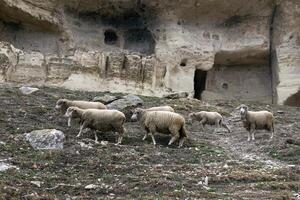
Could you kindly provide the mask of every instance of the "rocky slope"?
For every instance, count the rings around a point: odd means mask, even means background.
[[[127,135],[124,139],[122,145],[114,145],[116,137],[113,133],[99,134],[99,144],[94,144],[94,132],[87,132],[80,138],[76,138],[79,126],[67,127],[67,120],[57,114],[53,108],[58,98],[64,97],[90,100],[97,96],[101,96],[105,93],[69,91],[58,88],[50,88],[44,87],[34,93],[27,95],[21,94],[17,86],[10,85],[0,85],[0,191],[2,199],[154,199],[158,198],[169,199],[299,199],[300,183],[299,152],[300,110],[296,108],[277,106],[269,106],[265,104],[248,104],[253,109],[267,109],[274,113],[276,120],[276,133],[273,140],[270,140],[270,134],[263,131],[258,131],[254,142],[247,142],[247,134],[238,119],[235,108],[240,102],[216,102],[209,104],[197,100],[179,99],[172,100],[168,99],[143,97],[144,107],[156,106],[164,104],[174,107],[175,111],[186,117],[191,110],[217,110],[223,114],[234,132],[228,133],[223,128],[214,133],[214,127],[206,126],[204,132],[199,131],[199,127],[197,123],[186,125],[189,132],[189,139],[182,149],[178,149],[177,144],[168,147],[169,136],[156,134],[157,147],[153,147],[150,138],[142,142],[143,131],[137,123],[126,122]],[[64,133],[63,148],[60,144],[58,150],[36,150],[25,140],[28,136],[23,134],[39,129],[58,129]],[[109,93],[115,97],[119,95]],[[62,138],[58,136],[55,140]]]
[[[187,1],[175,0],[162,1],[158,0],[119,0],[115,1],[93,0],[84,1],[76,0],[68,1],[0,0],[0,54],[1,70],[0,81],[7,82],[30,83],[48,85],[54,85],[74,89],[101,91],[129,92],[158,96],[175,91],[194,92],[196,97],[207,99],[233,99],[254,100],[264,102],[294,105],[298,104],[298,93],[300,82],[299,63],[299,43],[300,3],[296,0],[233,0],[221,1],[191,0]]]

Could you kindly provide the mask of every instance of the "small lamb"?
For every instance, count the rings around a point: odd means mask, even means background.
[[[213,112],[201,111],[200,112],[190,113],[188,117],[189,117],[189,121],[190,123],[193,121],[199,121],[201,126],[202,131],[204,131],[204,127],[206,124],[211,125],[216,125],[218,129],[221,125],[222,126],[228,130],[228,132],[231,132],[230,128],[225,124],[223,119],[222,115],[217,112]]]

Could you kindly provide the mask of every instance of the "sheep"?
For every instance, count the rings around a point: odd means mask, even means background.
[[[153,135],[156,131],[157,132],[165,134],[171,134],[172,136],[168,144],[169,145],[173,144],[178,138],[179,140],[179,148],[182,147],[182,146],[184,142],[187,137],[187,132],[185,126],[185,119],[180,115],[176,113],[168,111],[147,111],[146,109],[139,108],[135,109],[134,113],[131,118],[133,120],[138,120],[143,128],[146,130],[146,133],[142,140],[145,140],[149,134],[155,147],[156,143],[155,139]]]
[[[67,110],[69,107],[74,106],[83,109],[107,109],[107,107],[103,104],[99,102],[80,101],[71,101],[67,99],[59,99],[56,104],[55,109],[60,111],[64,114]],[[71,126],[71,118],[68,118],[68,126]]]
[[[274,117],[272,113],[268,111],[248,111],[248,107],[247,106],[242,104],[238,109],[240,109],[241,120],[242,120],[244,128],[248,131],[248,141],[253,140],[255,140],[254,134],[256,130],[262,130],[264,129],[269,131],[272,133],[270,138],[272,139],[274,135],[275,130],[274,125]],[[252,138],[251,136],[252,134]]]
[[[204,130],[204,125],[208,124],[211,125],[216,125],[218,129],[220,125],[221,126],[222,126],[228,130],[228,132],[231,132],[230,128],[225,124],[223,119],[222,115],[217,112],[213,112],[201,111],[200,112],[190,113],[188,117],[190,124],[193,120],[198,121],[199,121],[203,132]]]
[[[124,127],[124,124],[126,119],[125,114],[121,112],[116,110],[110,110],[88,109],[82,109],[77,107],[73,107],[73,106],[68,108],[65,114],[66,117],[71,118],[80,118],[80,130],[77,136],[75,137],[80,137],[82,133],[83,129],[88,128],[95,130],[102,131],[104,132],[111,131],[118,132],[119,135],[117,140],[117,144],[121,144],[124,135],[126,131]],[[99,143],[98,142],[97,132],[95,131],[95,143]]]
[[[161,106],[157,107],[152,107],[145,110],[149,111],[165,111],[174,112],[174,109],[170,106]]]

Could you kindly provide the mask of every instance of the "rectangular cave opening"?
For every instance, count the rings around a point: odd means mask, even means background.
[[[204,71],[200,69],[196,69],[194,75],[194,98],[201,99],[201,95],[204,90],[206,89],[206,85],[207,71]]]
[[[269,62],[269,53],[265,50],[256,50],[248,49],[243,51],[223,52],[216,53],[214,64],[212,69],[208,71],[206,79],[206,92],[203,100],[213,99],[222,100],[229,100],[234,99],[244,101],[255,101],[259,102],[272,103],[273,96],[272,87],[272,71]]]

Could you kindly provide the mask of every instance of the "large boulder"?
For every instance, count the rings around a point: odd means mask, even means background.
[[[103,96],[96,96],[93,100],[93,101],[98,102],[100,102],[104,104],[108,104],[118,99],[118,97],[110,95],[107,95],[107,94]]]
[[[139,97],[135,95],[130,94],[128,95],[122,97],[122,98],[115,101],[107,105],[108,109],[115,109],[121,111],[125,114],[127,120],[130,118],[133,113],[133,109],[137,107],[142,105],[143,104],[143,100]]]
[[[61,131],[54,129],[45,129],[43,130],[36,130],[29,133],[25,133],[25,137],[28,142],[30,143],[33,148],[38,149],[63,149],[63,144],[65,137],[64,133]]]

